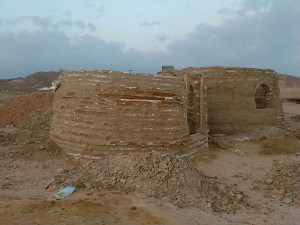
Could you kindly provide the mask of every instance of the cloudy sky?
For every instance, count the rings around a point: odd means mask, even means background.
[[[48,1],[26,0],[0,0],[0,79],[25,76],[38,71],[86,69],[107,69],[123,71],[133,70],[134,72],[155,73],[161,70],[161,65],[173,64],[178,69],[189,66],[229,66],[269,68],[281,73],[300,76],[300,0],[294,0],[163,0],[68,0],[54,0]]]

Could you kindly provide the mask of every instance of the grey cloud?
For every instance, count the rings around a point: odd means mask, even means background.
[[[91,31],[96,31],[96,27],[94,23],[88,23],[88,29]]]
[[[273,68],[278,71],[293,74],[300,73],[296,69],[300,55],[299,56],[300,43],[297,39],[300,35],[300,31],[298,23],[300,20],[300,4],[297,4],[293,1],[274,1],[268,12],[258,12],[254,15],[250,16],[241,15],[224,21],[220,26],[211,26],[204,24],[198,25],[195,31],[189,34],[188,39],[176,41],[169,45],[168,49],[174,56],[181,66],[191,65],[196,66],[218,65],[229,66],[239,66],[269,68]]]
[[[36,16],[30,16],[32,17],[27,16],[23,16],[21,19],[27,20],[32,22],[36,25],[42,28],[49,28],[58,29],[58,25],[53,23],[52,18],[48,17],[43,18]]]
[[[272,0],[246,0],[242,2],[242,9],[245,10],[258,10],[262,8],[268,7],[272,2]]]
[[[230,14],[231,14],[232,11],[226,7],[223,7],[219,9],[218,12],[220,15],[226,16]]]
[[[75,23],[76,27],[78,27],[80,29],[85,29],[85,25],[84,22],[80,21],[76,21]]]
[[[266,10],[272,5],[272,1],[274,0],[245,0],[240,3],[238,8],[233,8],[223,7],[218,10],[218,13],[222,16],[235,16],[244,17],[249,15],[250,12],[252,15],[256,13],[260,13],[258,12],[263,9]]]
[[[140,23],[140,26],[159,26],[163,23],[160,21],[155,21],[151,22],[145,21],[147,22]]]
[[[72,17],[72,13],[68,10],[67,10],[63,12],[63,15],[70,19]]]
[[[73,27],[73,22],[70,20],[62,20],[64,21],[60,21],[57,23],[59,26],[60,27]]]
[[[105,13],[105,9],[102,5],[100,8],[99,6],[96,10],[96,16],[97,18],[101,18],[104,14]]]
[[[167,35],[163,34],[162,35],[158,35],[158,39],[163,42],[167,40]]]
[[[28,16],[23,16],[19,18],[8,22],[11,25],[16,25],[21,24],[25,22],[29,21],[36,25],[37,26],[42,29],[52,29],[56,30],[60,28],[61,27],[72,27],[73,25],[72,21],[70,20],[63,20],[56,23],[54,23],[52,18],[50,17],[29,16]]]
[[[95,13],[96,17],[96,18],[100,18],[104,15],[105,11],[105,10],[104,6],[99,6],[95,4],[90,2],[87,2],[85,3],[87,8]]]
[[[68,70],[81,69],[108,69],[126,71],[133,69],[137,72],[145,72],[145,68],[149,69],[153,66],[150,62],[146,67],[142,52],[136,51],[124,52],[125,45],[121,43],[111,42],[106,42],[97,37],[89,36],[85,36],[79,39],[71,41],[64,32],[57,30],[48,30],[45,29],[34,32],[23,31],[18,33],[8,32],[10,33],[0,34],[0,78],[5,78],[23,76],[30,74],[37,71],[58,70],[61,68]]]
[[[268,68],[275,69],[277,72],[300,76],[299,65],[300,57],[299,28],[298,21],[300,21],[300,4],[296,4],[291,0],[285,1],[274,1],[267,12],[258,12],[254,15],[244,15],[238,14],[217,26],[201,24],[184,40],[173,41],[167,46],[168,51],[154,52],[143,52],[133,49],[125,51],[125,44],[113,42],[106,42],[97,37],[91,36],[85,36],[79,39],[71,41],[62,30],[44,28],[34,32],[23,31],[18,33],[0,32],[0,78],[23,76],[42,70],[58,70],[62,68],[67,70],[80,69],[107,69],[125,71],[132,69],[136,72],[154,73],[160,70],[162,64],[171,64],[178,68],[190,66],[234,66]]]

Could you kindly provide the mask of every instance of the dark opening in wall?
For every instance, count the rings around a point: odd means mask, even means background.
[[[270,93],[270,89],[269,89],[268,85],[264,84],[261,84],[257,89],[255,95],[256,109],[263,109],[268,108],[268,94]]]
[[[194,87],[191,85],[190,84],[188,91],[188,102],[187,117],[187,121],[189,128],[189,135],[196,134],[196,111],[195,98]]]
[[[288,101],[293,103],[300,104],[300,99],[296,98],[290,98],[286,100],[288,100]]]

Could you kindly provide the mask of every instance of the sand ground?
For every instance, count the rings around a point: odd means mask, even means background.
[[[247,197],[250,207],[227,214],[215,212],[209,209],[204,209],[193,207],[180,207],[167,199],[161,199],[150,197],[141,193],[127,193],[111,190],[93,190],[80,188],[67,198],[58,201],[51,197],[59,188],[55,191],[46,189],[47,184],[53,180],[57,171],[61,168],[72,170],[77,161],[72,156],[66,155],[50,142],[47,130],[35,131],[11,127],[0,128],[0,224],[179,224],[208,224],[300,224],[300,204],[299,187],[300,172],[299,167],[300,153],[299,144],[300,122],[294,116],[299,115],[300,104],[285,102],[284,107],[285,119],[284,126],[280,128],[268,127],[260,128],[239,134],[223,137],[211,137],[209,152],[199,154],[189,160],[199,170],[208,176],[215,177],[222,182],[241,190]],[[220,141],[231,144],[230,148],[219,145]]]

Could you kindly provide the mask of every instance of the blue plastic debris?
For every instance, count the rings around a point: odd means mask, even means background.
[[[76,187],[72,186],[67,186],[62,188],[59,190],[60,191],[52,195],[53,198],[56,198],[56,200],[59,200],[63,199],[73,193],[76,189]]]

